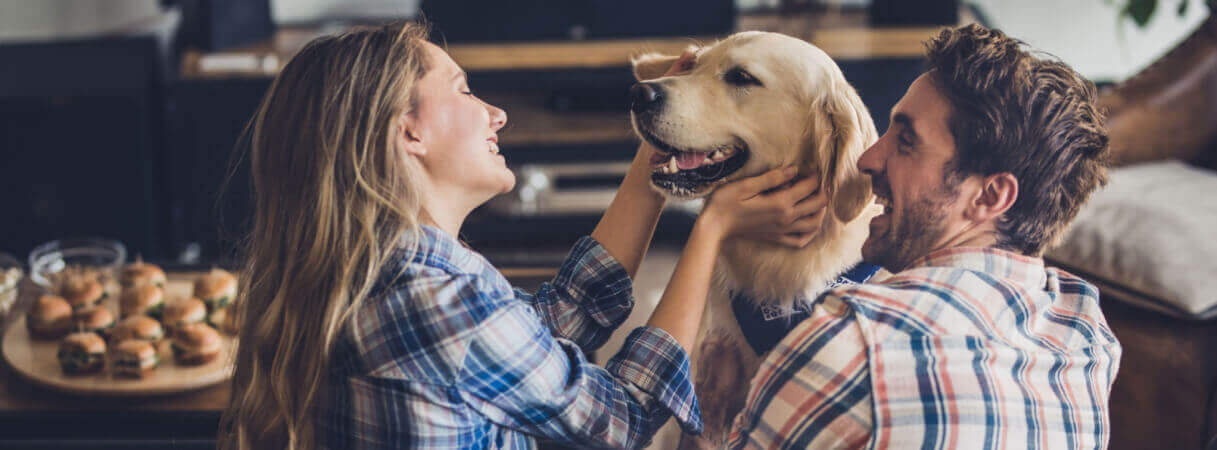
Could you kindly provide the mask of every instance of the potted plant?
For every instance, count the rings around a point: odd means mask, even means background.
[[[1131,20],[1139,27],[1144,27],[1154,15],[1161,5],[1169,2],[1161,2],[1157,0],[1104,0],[1108,3],[1117,5],[1120,9],[1120,18]],[[1172,5],[1168,5],[1163,7],[1173,7],[1177,15],[1181,17],[1187,13],[1193,1],[1189,0],[1178,0]],[[1205,4],[1212,12],[1214,4],[1217,4],[1217,0],[1205,0]]]

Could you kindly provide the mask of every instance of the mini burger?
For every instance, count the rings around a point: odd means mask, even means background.
[[[124,290],[120,302],[122,317],[126,318],[137,315],[146,315],[159,320],[162,315],[164,307],[164,294],[162,289],[154,285],[149,284],[145,284]]]
[[[27,314],[27,327],[31,336],[41,339],[57,339],[62,337],[72,329],[73,323],[73,313],[70,304],[61,297],[53,295],[42,295],[33,304]]]
[[[111,350],[114,367],[114,373],[118,375],[139,378],[144,378],[157,368],[160,361],[156,349],[151,343],[142,340],[130,339],[121,342]]]
[[[194,297],[201,299],[206,303],[209,311],[226,307],[235,299],[237,287],[237,279],[230,273],[220,269],[214,269],[197,279],[194,285]]]
[[[220,336],[217,331],[202,323],[192,323],[184,326],[174,333],[171,347],[177,363],[181,365],[199,365],[207,363],[215,359],[220,352],[222,344]]]
[[[234,315],[234,307],[229,307],[221,308],[213,311],[208,315],[207,320],[210,325],[220,331],[227,334],[234,335],[238,332],[238,329]]]
[[[165,333],[160,323],[149,317],[142,315],[134,315],[126,318],[119,322],[110,332],[110,338],[111,342],[119,342],[132,339],[154,342],[159,341],[164,338]]]
[[[95,279],[90,277],[74,277],[65,281],[61,287],[61,293],[63,298],[65,298],[74,310],[78,310],[95,306],[107,296],[102,285],[102,284]]]
[[[162,322],[166,328],[173,330],[188,324],[202,322],[207,319],[207,308],[202,300],[195,298],[182,300],[166,306]]]
[[[76,331],[94,332],[104,337],[108,335],[111,330],[115,325],[116,320],[113,313],[107,308],[100,306],[95,306],[78,310],[73,315],[73,319]]]
[[[98,334],[90,332],[78,332],[67,335],[61,342],[57,356],[63,371],[67,374],[84,374],[98,372],[104,365],[104,359],[106,351],[106,343]]]
[[[155,265],[143,263],[142,261],[137,261],[123,267],[120,276],[120,283],[124,289],[130,288],[144,284],[151,284],[163,289],[167,280],[165,273],[161,268]]]

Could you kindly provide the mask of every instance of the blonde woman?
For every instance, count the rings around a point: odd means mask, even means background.
[[[583,447],[640,447],[672,415],[689,433],[701,430],[697,401],[689,379],[687,350],[695,338],[718,242],[734,233],[761,233],[789,243],[787,232],[815,233],[814,220],[783,223],[781,213],[815,214],[824,206],[812,179],[773,193],[760,194],[791,180],[792,174],[779,171],[729,185],[711,200],[697,223],[670,284],[647,327],[636,329],[606,368],[590,364],[583,353],[599,346],[633,308],[631,278],[642,260],[664,200],[647,187],[651,153],[643,147],[615,199],[592,235],[577,242],[555,279],[533,294],[514,289],[487,261],[455,239],[466,216],[479,205],[514,186],[513,175],[498,152],[496,132],[506,123],[506,112],[479,100],[469,89],[462,71],[443,50],[425,40],[425,29],[410,23],[358,29],[312,41],[288,63],[270,88],[251,125],[250,157],[256,208],[239,305],[240,339],[232,400],[222,428],[223,448],[339,448],[374,447],[533,448],[538,438]]]

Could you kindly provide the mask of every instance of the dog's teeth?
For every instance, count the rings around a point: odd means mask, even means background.
[[[708,157],[705,157],[702,163],[704,165],[708,165],[716,163],[717,161],[711,158],[713,157],[710,156],[706,156]]]
[[[719,162],[725,159],[725,153],[721,150],[716,150],[711,153],[708,159],[714,162]]]
[[[677,163],[676,157],[674,154],[669,160],[666,168],[669,172],[673,174],[679,172],[679,167]]]

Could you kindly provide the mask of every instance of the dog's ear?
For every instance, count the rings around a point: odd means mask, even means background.
[[[672,56],[655,53],[647,53],[632,58],[631,61],[633,71],[637,81],[644,81],[658,78],[666,72],[680,56]]]
[[[813,108],[814,157],[820,168],[822,189],[827,189],[829,205],[840,222],[849,222],[856,218],[872,200],[871,184],[867,176],[858,170],[857,161],[866,150],[876,139],[877,133],[869,112],[854,89],[842,79],[837,81],[830,86],[819,108]]]

